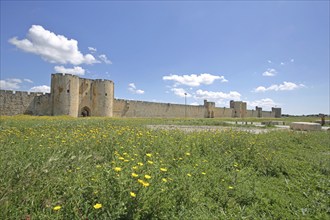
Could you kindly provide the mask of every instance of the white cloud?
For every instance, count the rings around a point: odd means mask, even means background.
[[[201,105],[197,102],[193,102],[189,104],[192,105],[196,106]]]
[[[199,99],[206,99],[210,101],[214,101],[218,103],[224,103],[225,100],[240,100],[241,96],[241,94],[235,91],[231,91],[228,93],[218,92],[199,90],[201,89],[197,90],[194,96],[194,98]]]
[[[270,64],[273,62],[270,60],[266,61]]]
[[[265,76],[274,76],[278,73],[277,72],[275,69],[269,68],[264,72],[263,73],[262,75]]]
[[[20,84],[22,83],[22,80],[14,78],[10,79],[2,80],[0,80],[0,89],[7,90],[15,90],[20,88]]]
[[[280,105],[279,104],[274,102],[273,100],[269,98],[264,98],[266,99],[254,100],[256,101],[247,102],[248,105],[253,108],[256,106],[264,108],[270,108],[276,106]]]
[[[93,55],[89,54],[84,55],[80,52],[78,48],[78,44],[77,40],[73,39],[68,39],[62,35],[57,35],[54,33],[44,29],[41,25],[32,25],[27,34],[27,38],[20,40],[16,37],[9,39],[9,43],[13,44],[18,48],[26,52],[35,54],[41,56],[45,60],[52,63],[56,63],[65,64],[70,63],[74,65],[99,63],[98,62]]]
[[[136,89],[136,87],[134,83],[131,83],[127,85],[129,86],[128,89],[129,91],[134,94],[144,94],[144,91],[139,89]]]
[[[91,53],[95,53],[97,50],[97,49],[92,47],[88,47],[88,49]]]
[[[289,91],[297,89],[306,87],[305,85],[301,84],[296,84],[292,82],[288,82],[284,81],[283,84],[278,84],[280,85],[274,84],[269,87],[260,86],[255,89],[254,88],[254,92],[258,92],[275,91]]]
[[[63,66],[55,66],[54,68],[55,72],[60,73],[66,73],[76,75],[84,75],[85,73],[85,69],[83,69],[83,68],[79,66],[75,66],[72,68],[66,68]]]
[[[215,80],[221,80],[221,82],[229,82],[222,76],[212,75],[208,73],[202,73],[204,74],[197,75],[195,74],[178,76],[180,75],[173,75],[165,76],[164,75],[163,80],[170,80],[175,82],[180,85],[180,84],[190,86],[199,86],[202,84],[208,85],[212,84]]]
[[[286,64],[283,62],[281,62],[280,65],[284,66]]]
[[[291,59],[290,62],[294,62],[294,59]]]
[[[171,91],[176,95],[183,98],[184,97],[188,97],[188,98],[192,96],[189,92],[188,94],[185,89],[181,88],[171,88]]]
[[[108,64],[112,64],[112,63],[107,57],[105,54],[101,54],[103,55],[99,55],[99,57],[104,63]]]
[[[24,81],[29,83],[33,83],[33,81],[29,79],[23,79]]]
[[[33,92],[37,92],[50,93],[50,87],[45,85],[41,85],[43,86],[37,86],[33,87],[28,91]]]

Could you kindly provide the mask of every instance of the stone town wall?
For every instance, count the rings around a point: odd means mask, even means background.
[[[229,108],[223,108],[215,107],[214,110],[214,118],[231,117],[232,117],[233,111],[233,109]]]
[[[51,115],[51,97],[49,93],[44,94],[39,92],[30,92],[14,91],[0,90],[0,115],[16,115],[20,114],[41,115]]]
[[[186,106],[181,104],[161,103],[150,102],[129,100],[115,99],[114,102],[114,108],[113,117],[154,117],[169,118],[180,117],[185,118],[183,117],[194,118],[204,118],[207,114],[207,109],[203,106],[196,106],[188,105]]]
[[[269,111],[262,111],[262,117],[267,118],[275,118],[275,112]]]

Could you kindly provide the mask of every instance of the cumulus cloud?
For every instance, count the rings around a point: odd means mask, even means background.
[[[144,91],[136,88],[135,84],[134,83],[130,83],[128,86],[128,90],[133,94],[144,94]]]
[[[193,96],[189,93],[187,93],[185,89],[181,88],[171,88],[171,91],[176,95],[183,98],[184,97],[190,97]]]
[[[270,108],[276,106],[280,105],[279,104],[274,102],[273,100],[269,98],[264,98],[266,99],[254,100],[256,101],[247,102],[247,103],[250,107],[254,107],[256,106],[264,108]]]
[[[176,84],[180,85],[180,84],[194,87],[199,86],[202,84],[208,85],[212,84],[215,80],[221,80],[221,82],[228,82],[228,80],[226,80],[224,76],[210,75],[212,74],[206,73],[202,73],[204,74],[196,75],[198,74],[185,75],[179,76],[181,75],[174,75],[164,76],[163,79],[164,80],[174,81]]]
[[[23,79],[24,81],[29,83],[33,83],[33,81],[29,79]]]
[[[271,76],[269,77],[274,76],[278,73],[277,72],[275,69],[269,68],[264,72],[263,73],[262,75],[265,76]]]
[[[27,34],[26,39],[19,40],[17,37],[10,38],[9,43],[13,44],[18,48],[26,52],[35,54],[41,56],[41,58],[49,62],[54,63],[65,64],[69,63],[74,65],[87,64],[91,64],[99,62],[93,55],[89,54],[84,55],[80,52],[78,48],[78,44],[77,40],[73,39],[69,39],[62,35],[58,35],[45,29],[39,25],[32,25]]]
[[[92,47],[88,47],[88,49],[91,53],[95,53],[97,50],[97,49]]]
[[[83,68],[79,66],[75,66],[72,68],[66,68],[63,66],[55,66],[54,68],[55,72],[60,73],[66,73],[76,75],[84,75],[85,73],[85,69],[83,69]]]
[[[240,100],[241,96],[241,94],[235,91],[230,91],[229,93],[217,92],[211,91],[207,91],[199,89],[199,90],[196,91],[194,98],[199,99],[205,99],[218,102],[219,103],[223,103],[224,100]]]
[[[274,84],[269,87],[260,86],[254,89],[254,92],[258,92],[275,91],[288,91],[295,90],[297,89],[307,87],[303,84],[296,84],[292,82],[288,82],[284,81],[283,84],[278,84],[280,85]]]
[[[189,104],[192,105],[196,106],[201,105],[197,102],[193,102]]]
[[[28,91],[33,92],[37,92],[50,93],[50,87],[45,85],[41,85],[43,86],[37,86],[33,87]]]
[[[0,89],[7,90],[15,90],[20,88],[20,83],[21,85],[22,81],[21,79],[11,78],[13,79],[0,80]]]
[[[103,55],[99,55],[99,57],[104,63],[108,64],[112,64],[112,63],[107,57],[105,54],[101,54]]]

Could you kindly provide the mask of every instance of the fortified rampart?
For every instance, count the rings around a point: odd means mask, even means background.
[[[51,96],[49,92],[45,94],[37,92],[26,92],[18,91],[0,90],[0,115],[15,115],[20,114],[47,115],[51,115]]]
[[[74,117],[85,116],[120,117],[150,117],[173,118],[177,117],[200,118],[210,118],[233,117],[241,118],[248,117],[281,117],[281,108],[272,108],[272,111],[262,111],[262,108],[258,107],[254,110],[247,110],[247,106],[246,102],[238,101],[230,101],[230,108],[224,108],[215,107],[215,103],[204,100],[204,104],[199,106],[178,104],[149,102],[132,100],[114,99],[114,83],[109,80],[96,79],[96,80],[82,78],[68,74],[52,74],[51,79],[51,93],[43,93],[12,91],[0,90],[0,115],[15,115],[19,114],[42,115],[69,115]]]

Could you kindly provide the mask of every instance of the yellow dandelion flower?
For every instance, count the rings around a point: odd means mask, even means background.
[[[147,153],[146,156],[148,157],[152,157],[152,154],[151,153]]]
[[[144,181],[140,179],[137,180],[137,181],[142,184],[144,183]]]
[[[202,172],[202,175],[206,175],[206,173],[204,172]]]
[[[148,187],[150,184],[148,182],[144,182],[142,183],[144,187]]]
[[[188,155],[186,156],[188,156],[192,155],[188,152],[184,154]]]
[[[136,197],[136,194],[134,192],[130,192],[130,196],[134,198]]]
[[[234,189],[234,187],[230,186],[229,185],[228,189]]]
[[[133,166],[132,169],[135,170],[139,168],[137,166]]]
[[[186,175],[189,177],[193,176],[189,173]]]
[[[149,164],[153,164],[154,162],[149,160],[147,161]]]
[[[161,171],[166,172],[168,170],[165,168],[160,168]]]
[[[122,171],[122,168],[118,167],[115,167],[114,170],[118,172]]]
[[[141,162],[138,162],[139,167],[140,166],[141,166],[145,165]]]
[[[131,176],[134,177],[138,177],[139,175],[135,173],[132,173]]]
[[[95,209],[99,209],[102,208],[102,204],[98,203],[93,206]]]
[[[129,162],[129,160],[125,159],[124,162]]]
[[[121,160],[125,160],[125,158],[124,157],[120,157],[117,159]]]
[[[167,181],[167,179],[166,178],[162,178],[162,181],[166,183]]]
[[[148,175],[143,176],[147,179],[151,179],[151,177],[152,176]]]
[[[57,211],[61,209],[61,206],[56,206],[52,209],[55,211]]]

